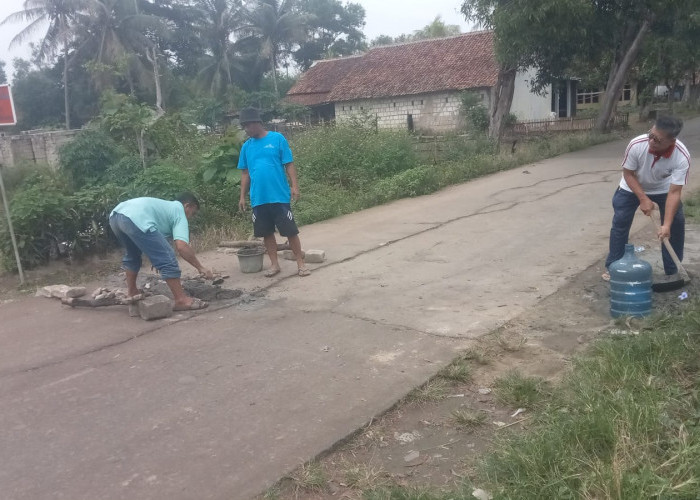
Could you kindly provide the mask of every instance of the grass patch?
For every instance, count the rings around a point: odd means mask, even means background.
[[[487,417],[484,412],[469,410],[458,410],[453,411],[451,414],[451,420],[457,427],[469,430],[482,425],[485,423]]]
[[[447,395],[447,384],[445,380],[437,376],[420,387],[415,389],[406,396],[406,402],[423,403],[441,400]]]
[[[448,366],[439,372],[440,377],[448,381],[461,383],[468,382],[472,376],[472,372],[470,367],[464,358],[459,358]]]
[[[389,482],[389,475],[382,467],[373,468],[365,464],[346,464],[343,472],[344,482],[348,487],[360,490],[365,490],[388,486]]]
[[[524,376],[516,371],[510,371],[503,377],[496,380],[494,384],[494,392],[498,400],[503,404],[515,407],[533,408],[545,398],[545,382],[542,378]]]
[[[294,485],[295,492],[297,493],[301,490],[309,492],[320,492],[325,490],[328,480],[320,464],[316,462],[310,462],[301,466],[288,477]]]

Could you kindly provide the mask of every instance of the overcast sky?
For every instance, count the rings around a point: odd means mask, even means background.
[[[367,37],[368,41],[382,34],[394,36],[404,33],[410,33],[423,27],[431,22],[438,14],[446,24],[456,24],[460,26],[463,32],[469,30],[469,26],[459,11],[461,0],[354,0],[366,9],[366,25],[364,31]],[[23,46],[9,49],[10,40],[25,26],[21,24],[9,25],[0,27],[0,59],[8,63],[8,78],[12,75],[11,62],[14,57],[27,57],[30,53],[27,41]],[[9,14],[22,10],[23,0],[0,0],[0,20],[5,19]],[[42,34],[37,33],[35,42],[39,40]]]

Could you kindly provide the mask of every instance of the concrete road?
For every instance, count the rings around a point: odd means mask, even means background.
[[[232,275],[229,286],[267,289],[264,297],[250,303],[149,323],[128,316],[124,308],[73,310],[47,299],[35,298],[0,304],[0,497],[7,500],[68,499],[245,499],[254,496],[286,473],[354,431],[439,370],[473,339],[494,329],[552,293],[574,275],[605,258],[611,213],[610,200],[619,179],[623,140],[508,171],[419,198],[406,200],[302,228],[303,247],[325,249],[328,260],[305,279],[294,276],[295,263],[283,261],[283,273],[272,279],[239,273],[235,256],[212,253],[202,256],[202,261]],[[700,154],[700,119],[687,123],[682,138],[693,153]],[[691,190],[700,185],[700,177],[690,174]]]

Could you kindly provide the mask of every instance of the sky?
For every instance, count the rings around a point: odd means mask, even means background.
[[[380,35],[396,36],[405,33],[409,34],[429,24],[438,14],[446,24],[458,24],[463,32],[470,30],[468,24],[459,12],[462,0],[353,0],[353,3],[360,3],[366,10],[366,23],[364,31],[368,41]],[[6,70],[10,79],[12,74],[11,60],[15,57],[28,57],[30,53],[28,42],[20,46],[9,49],[10,41],[25,26],[21,24],[8,24],[0,27],[0,60],[7,62]],[[6,18],[9,14],[22,10],[23,0],[0,0],[0,21]],[[42,35],[38,32],[34,41],[38,41]]]

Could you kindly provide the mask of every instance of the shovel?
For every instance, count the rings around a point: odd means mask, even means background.
[[[666,292],[679,289],[690,283],[690,278],[687,272],[681,263],[677,255],[671,245],[668,238],[664,238],[663,243],[676,266],[680,275],[680,279],[672,281],[652,284],[652,290],[655,292]],[[659,205],[655,205],[655,207],[651,212],[650,217],[654,224],[657,231],[660,229],[660,222],[657,210]]]

